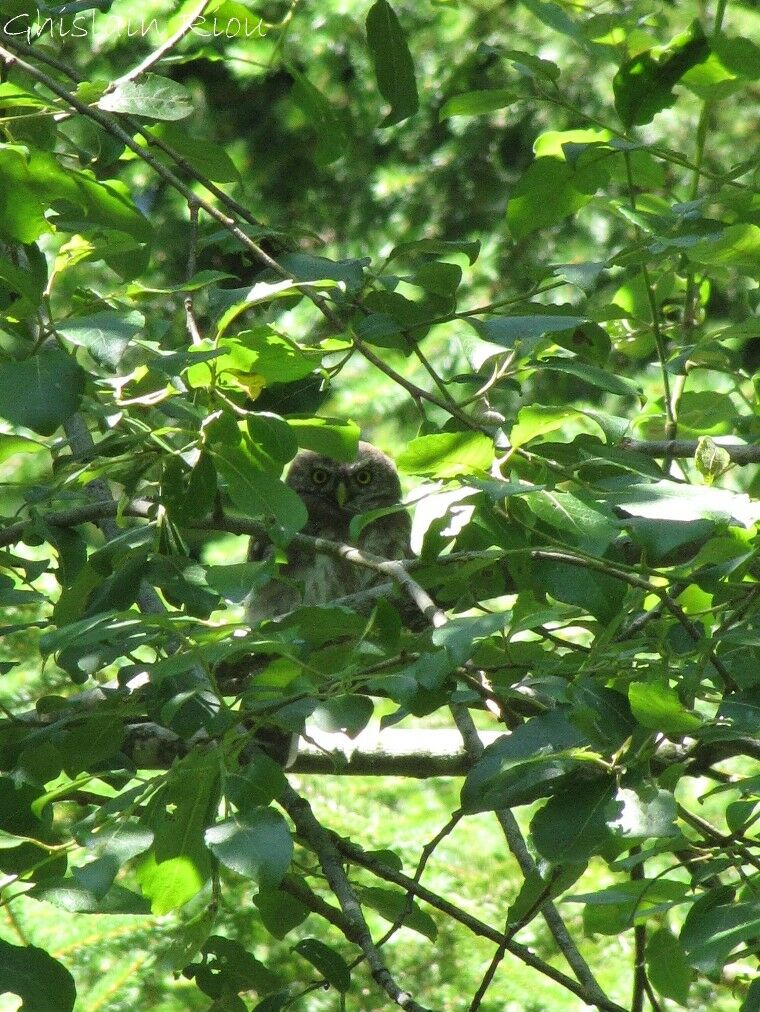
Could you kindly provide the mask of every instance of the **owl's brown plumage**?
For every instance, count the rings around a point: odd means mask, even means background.
[[[350,523],[355,515],[401,503],[401,487],[396,467],[391,459],[370,443],[360,441],[355,459],[352,463],[338,462],[329,457],[307,450],[300,451],[292,463],[285,482],[302,498],[308,513],[308,521],[303,533],[357,546],[371,553],[390,559],[400,559],[409,555],[410,519],[406,511],[400,510],[378,518],[363,528],[356,542],[350,535]],[[288,552],[288,562],[281,567],[277,578],[252,596],[247,605],[248,619],[254,621],[274,617],[301,605],[324,605],[339,597],[357,593],[388,580],[382,575],[340,559],[291,546]],[[253,558],[262,557],[259,545],[253,541],[248,555]]]

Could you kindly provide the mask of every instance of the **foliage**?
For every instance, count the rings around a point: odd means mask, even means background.
[[[362,3],[188,3],[39,5],[15,0],[2,5],[0,108],[0,460],[5,472],[0,589],[4,605],[0,820],[4,904],[19,937],[0,941],[0,987],[32,1009],[73,1009],[77,961],[25,942],[34,906],[133,925],[140,961],[157,952],[166,981],[179,974],[181,1008],[318,1008],[321,984],[342,1007],[505,1007],[515,964],[555,1008],[728,1007],[734,987],[745,1011],[757,1007],[758,849],[758,520],[757,272],[760,262],[757,132],[760,18],[749,3],[588,5],[526,0],[517,5]],[[297,611],[248,628],[241,601],[271,580],[290,547],[340,553],[302,534],[307,511],[281,476],[301,446],[350,461],[361,432],[393,448],[413,495],[418,558],[398,565],[353,556],[390,577],[380,597]],[[380,752],[397,724],[422,743],[427,729],[457,727],[461,794],[430,780],[436,825],[421,810],[389,840],[377,824],[382,806],[414,795],[386,775],[456,773],[448,754]],[[342,730],[356,740],[376,798],[345,787],[346,759],[311,748],[284,774],[274,745],[307,721],[307,737]],[[511,895],[495,897],[482,879],[464,903],[427,864],[482,819],[469,840],[494,883],[513,875]],[[601,938],[630,937],[631,967],[587,964]],[[438,971],[473,935],[492,949],[449,981]],[[243,535],[269,539],[276,552],[267,562],[244,562]],[[407,962],[395,941],[402,930],[422,955]],[[374,753],[362,731],[377,718],[384,732]]]

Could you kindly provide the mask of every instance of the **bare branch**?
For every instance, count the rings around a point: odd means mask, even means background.
[[[164,58],[177,44],[191,32],[197,19],[202,15],[211,0],[202,0],[182,20],[177,30],[154,51],[132,69],[113,81],[109,86],[106,93],[113,91],[123,84],[135,80]]]
[[[619,444],[621,448],[657,458],[693,458],[697,451],[699,441],[682,439],[676,440],[638,440],[624,437]],[[719,437],[713,440],[720,449],[725,450],[734,464],[741,465],[760,463],[760,444],[742,444],[725,442]]]
[[[348,938],[360,947],[375,981],[395,1003],[410,1012],[426,1012],[407,992],[399,987],[388,970],[372,938],[359,902],[343,868],[342,862],[331,837],[314,815],[309,803],[288,785],[283,790],[278,800],[292,820],[298,832],[309,844],[314,851],[330,886],[340,904],[345,920],[345,932]]]
[[[505,935],[484,922],[465,912],[462,908],[438,895],[408,876],[396,870],[367,854],[359,847],[342,838],[334,840],[336,849],[351,861],[369,870],[378,877],[402,887],[416,897],[466,927],[475,934],[488,939],[499,945],[505,942]],[[582,985],[535,955],[529,948],[514,941],[507,941],[506,949],[524,963],[556,982],[579,997],[588,1004],[595,1005],[605,1012],[626,1012],[622,1007],[602,995],[598,1000],[592,999]]]

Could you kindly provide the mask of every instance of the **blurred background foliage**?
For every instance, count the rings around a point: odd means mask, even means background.
[[[481,243],[477,262],[458,252],[446,258],[462,268],[459,307],[500,303],[516,314],[546,304],[600,319],[612,304],[627,309],[629,318],[609,321],[613,347],[607,371],[632,376],[651,400],[639,419],[642,435],[663,436],[661,376],[649,327],[635,323],[644,299],[636,258],[614,256],[631,245],[632,216],[621,213],[629,183],[622,159],[574,214],[534,230],[510,229],[506,207],[536,155],[552,150],[555,131],[596,131],[561,140],[582,143],[621,129],[612,111],[612,78],[622,58],[669,41],[697,18],[708,24],[715,16],[714,5],[700,2],[450,2],[396,2],[411,50],[420,100],[419,112],[392,126],[379,126],[387,110],[374,81],[364,22],[370,5],[362,0],[282,3],[211,3],[208,17],[266,23],[249,38],[188,36],[158,69],[190,89],[193,114],[177,123],[150,127],[177,147],[205,138],[206,172],[262,222],[251,233],[282,259],[302,253],[339,260],[368,258],[378,274],[394,246],[423,239]],[[155,228],[154,253],[116,274],[99,259],[62,273],[54,295],[56,305],[91,311],[103,297],[145,314],[145,338],[166,350],[187,346],[182,295],[164,292],[185,278],[191,238],[185,203],[137,158],[91,122],[76,117],[59,124],[69,160],[105,179],[118,175]],[[24,900],[3,908],[2,937],[41,945],[75,970],[82,1012],[143,1007],[169,1012],[209,1007],[195,987],[167,970],[175,917],[92,919]],[[714,80],[678,84],[678,101],[639,131],[677,154],[668,161],[637,152],[636,177],[641,189],[683,204],[702,195],[724,211],[732,195],[743,221],[760,223],[757,192],[733,194],[725,179],[734,165],[756,156],[760,103],[757,80],[715,72]],[[751,376],[759,358],[757,277],[718,264],[699,292],[699,329],[703,337],[736,324],[688,392],[724,395],[715,401],[696,401],[691,429],[684,409],[683,434],[732,432],[741,409],[755,397]],[[412,864],[421,847],[457,805],[457,785],[446,782],[311,779],[311,802],[337,832],[361,830],[380,847],[391,845]],[[79,68],[90,82],[113,80],[148,55],[196,5],[118,0],[106,12],[87,11],[87,34],[43,35],[35,44]],[[320,412],[357,421],[366,437],[394,453],[444,415],[428,407],[426,417],[399,386],[356,356],[321,389],[290,384],[287,412]],[[437,851],[428,873],[431,887],[496,924],[516,890],[515,868],[491,819],[482,814],[466,819]],[[388,945],[400,977],[413,981],[416,998],[442,1009],[462,1009],[493,950],[440,919],[435,961],[424,938],[405,928]],[[617,415],[636,414],[634,397],[597,388],[571,375],[534,369],[527,361],[513,378],[493,391],[491,406],[513,421],[521,404],[596,404]],[[285,979],[304,977],[303,962],[246,915],[252,892],[243,885],[223,898],[222,930],[239,939]],[[484,1010],[580,1009],[564,991],[515,964],[490,989]],[[472,361],[472,327],[462,318],[434,326],[422,347],[440,376],[461,378],[463,397],[478,388]],[[52,663],[38,672],[33,629],[4,638],[5,656],[20,663],[3,683],[6,706],[58,688],[64,676]],[[201,218],[198,268],[227,272],[229,290],[243,290],[266,275],[218,225]],[[620,969],[631,962],[627,935],[595,935],[584,949],[609,994],[624,1003],[631,985]],[[258,322],[272,321],[308,346],[323,337],[323,325],[306,304],[262,308]],[[513,89],[517,100],[484,116],[441,116],[447,102],[464,92]],[[10,516],[21,502],[15,487],[33,486],[41,460],[12,458],[3,475],[3,512]],[[665,266],[657,277],[657,296],[664,318],[679,321],[685,298],[684,273]],[[760,14],[753,3],[732,2],[725,6],[724,31],[735,38],[760,39]],[[703,979],[691,992],[688,1007],[728,1012],[738,1004],[729,987],[715,990]],[[385,360],[422,386],[429,381],[423,362],[398,347],[384,352]],[[12,125],[14,141],[54,142],[44,116]],[[70,265],[81,251],[63,232],[44,236],[45,253]],[[699,194],[684,158],[692,158],[697,123],[707,132]],[[552,962],[554,945],[538,920],[520,938]],[[200,321],[212,319],[231,296],[222,289],[195,301]],[[371,981],[351,993],[352,1008],[381,1008]],[[337,1008],[335,993],[313,990],[299,1006],[313,1010]],[[205,548],[207,559],[241,557],[240,538]],[[731,472],[729,484],[756,493],[757,467]],[[0,334],[3,349],[11,354],[26,335],[10,320]],[[600,889],[611,879],[594,865],[577,891]],[[36,614],[33,606],[9,606],[9,622],[22,622]],[[535,59],[561,67],[561,87],[554,86]],[[704,810],[719,822],[728,798],[717,795]],[[283,407],[270,390],[257,403],[261,409]],[[693,802],[705,785],[693,779],[683,800]],[[742,435],[757,437],[757,420],[747,417]],[[2,7],[12,14],[32,8],[16,0]],[[570,927],[581,937],[581,918],[570,913]],[[16,1008],[16,999],[0,999],[0,1008]],[[195,142],[187,156],[201,162]]]

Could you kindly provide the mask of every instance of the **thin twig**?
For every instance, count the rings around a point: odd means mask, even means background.
[[[186,274],[188,283],[195,275],[196,265],[199,207],[197,201],[191,201],[189,205],[189,217],[190,233]],[[199,330],[194,310],[194,300],[192,291],[188,290],[185,296],[184,303],[187,330],[193,345],[201,345],[202,337]]]
[[[580,982],[590,994],[595,996],[594,1002],[600,1006],[607,999],[570,935],[562,918],[551,900],[546,900],[541,909],[541,913],[565,958]],[[525,878],[536,872],[536,865],[531,856],[516,820],[509,809],[497,809],[495,814],[510,848]],[[483,746],[468,709],[461,705],[451,705],[450,710],[462,737],[466,752],[473,763],[479,759],[483,752]]]
[[[360,947],[375,981],[395,1003],[410,1012],[426,1012],[407,992],[399,987],[388,970],[378,949],[373,941],[359,902],[346,874],[332,838],[314,815],[308,802],[287,784],[280,793],[278,800],[292,820],[300,836],[309,843],[317,857],[332,891],[339,901],[345,920],[345,932],[348,938]]]
[[[488,939],[499,946],[504,940],[504,934],[463,910],[460,906],[443,898],[407,876],[366,853],[360,848],[344,839],[335,839],[335,848],[354,863],[366,868],[381,879],[391,882],[410,892],[416,897],[466,927],[474,934]],[[538,957],[527,947],[511,940],[507,946],[508,951],[522,962],[551,979],[579,997],[588,1004],[595,1005],[606,1012],[626,1012],[621,1006],[603,996],[592,998],[581,984]]]
[[[181,22],[177,30],[142,61],[130,70],[113,81],[106,91],[106,95],[122,85],[135,80],[164,58],[177,44],[191,32],[197,19],[201,16],[211,0],[202,0],[196,6]]]

